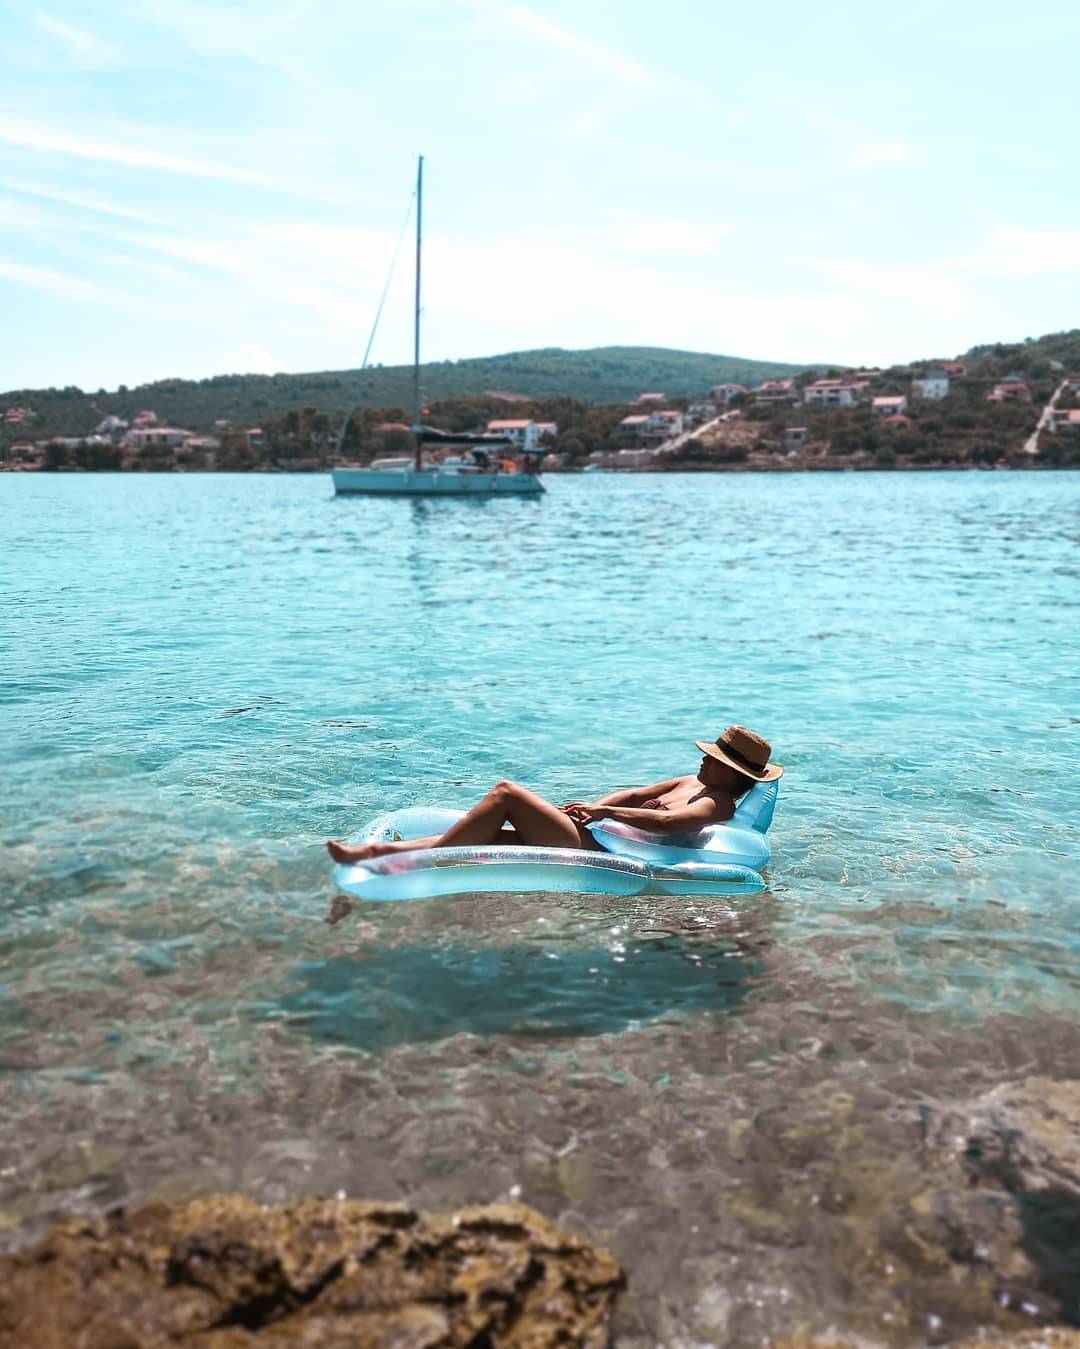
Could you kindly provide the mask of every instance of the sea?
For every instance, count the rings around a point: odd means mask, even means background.
[[[519,1200],[615,1252],[629,1275],[616,1326],[625,1345],[757,1345],[805,1331],[908,1344],[968,1331],[979,1319],[948,1282],[890,1279],[889,1226],[904,1199],[888,1189],[920,1120],[1016,1080],[1080,1078],[1080,563],[1080,474],[1073,472],[553,475],[541,500],[335,498],[328,475],[3,475],[0,487],[0,1246],[25,1246],[59,1217],[232,1190],[272,1203],[312,1194],[401,1200],[427,1210]],[[477,894],[406,903],[338,902],[323,840],[348,834],[382,811],[419,802],[465,808],[502,777],[563,802],[695,770],[695,744],[735,721],[764,734],[784,768],[765,893],[736,899]]]

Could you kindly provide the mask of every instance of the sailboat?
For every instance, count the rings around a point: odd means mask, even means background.
[[[413,382],[414,416],[411,430],[414,443],[413,457],[378,460],[366,467],[339,466],[331,470],[335,494],[424,496],[465,495],[536,495],[546,491],[538,471],[539,454],[524,455],[521,463],[505,458],[512,443],[501,437],[481,434],[457,435],[421,425],[422,405],[420,386],[420,342],[423,156],[418,159],[416,194],[416,239]],[[439,463],[424,463],[423,446],[441,446],[448,452]]]

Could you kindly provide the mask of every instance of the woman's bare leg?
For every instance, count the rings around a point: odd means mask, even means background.
[[[505,823],[512,825],[516,842],[529,846],[598,849],[588,830],[578,826],[560,809],[524,787],[504,780],[498,784],[460,820],[442,835],[396,842],[350,846],[328,841],[327,847],[332,857],[339,862],[358,862],[388,854],[421,848],[480,845],[498,842]]]

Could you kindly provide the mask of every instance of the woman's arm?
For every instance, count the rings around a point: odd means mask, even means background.
[[[676,778],[658,783],[651,786],[615,790],[591,803],[596,806],[630,806],[662,795],[676,786],[681,779]]]
[[[586,808],[588,815],[580,821],[586,824],[598,820],[609,819],[650,831],[662,833],[695,832],[710,824],[721,823],[731,818],[734,813],[734,803],[730,797],[707,795],[674,810],[661,810],[604,805],[599,803],[595,808]]]

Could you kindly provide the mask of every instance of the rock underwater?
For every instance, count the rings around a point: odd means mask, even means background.
[[[383,1346],[404,1349],[467,1345],[577,1346],[599,1349],[609,1343],[614,1302],[625,1281],[620,1265],[605,1252],[561,1231],[526,1206],[494,1205],[461,1210],[451,1215],[422,1215],[403,1205],[320,1199],[267,1208],[244,1196],[233,1195],[112,1213],[98,1220],[59,1223],[35,1248],[0,1258],[0,1346],[7,1349],[148,1349],[166,1345],[218,1349]]]

